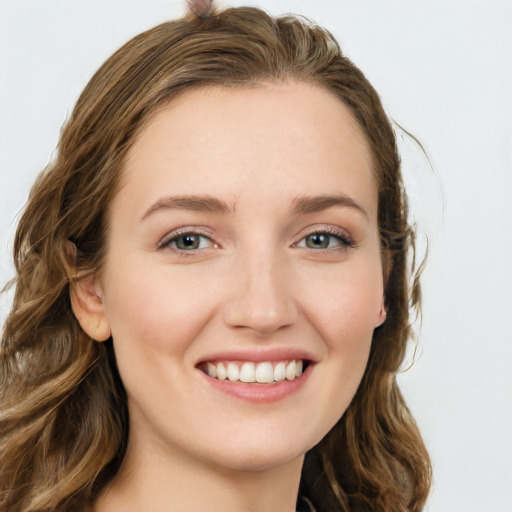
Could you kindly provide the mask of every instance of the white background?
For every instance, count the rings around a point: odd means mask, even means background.
[[[417,221],[430,238],[430,260],[424,276],[424,317],[418,361],[400,379],[405,395],[419,423],[435,464],[435,486],[427,509],[431,512],[511,512],[512,508],[512,339],[509,328],[512,323],[512,1],[435,1],[253,0],[250,4],[262,6],[274,13],[295,12],[307,15],[334,32],[345,51],[366,74],[381,95],[390,115],[422,141],[431,159],[437,179],[429,169],[419,150],[406,138],[403,143],[407,177]],[[183,13],[183,1],[0,0],[0,281],[2,285],[12,274],[10,251],[16,216],[38,171],[46,165],[57,142],[61,126],[90,75],[117,47],[142,30]],[[4,295],[0,304],[0,319],[6,315],[8,300]],[[221,5],[249,4],[238,0],[224,0]],[[440,189],[444,198],[444,215],[441,207]]]

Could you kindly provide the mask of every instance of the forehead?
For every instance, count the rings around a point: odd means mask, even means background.
[[[226,199],[236,199],[245,193],[254,196],[260,194],[263,202],[288,196],[323,193],[341,193],[358,196],[370,212],[376,209],[376,190],[369,147],[363,132],[347,107],[331,93],[319,87],[301,83],[272,84],[243,88],[211,87],[187,92],[158,111],[142,130],[128,153],[125,168],[125,187],[148,201],[153,200],[157,188],[163,194],[221,194]]]

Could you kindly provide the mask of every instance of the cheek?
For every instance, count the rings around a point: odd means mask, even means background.
[[[309,286],[309,294],[303,293],[303,297],[308,297],[308,303],[304,305],[304,311],[309,311],[309,320],[323,340],[326,354],[318,373],[326,393],[314,399],[318,401],[318,413],[325,415],[325,424],[331,428],[345,412],[356,392],[367,364],[377,317],[382,302],[383,284],[379,265],[347,266],[330,270],[330,279],[316,279],[316,287]]]
[[[156,352],[179,353],[185,351],[191,341],[212,315],[213,304],[207,299],[211,295],[199,286],[201,279],[192,280],[185,276],[179,276],[156,266],[152,269],[145,268],[144,272],[126,272],[127,268],[119,267],[117,274],[111,273],[112,277],[105,302],[106,309],[114,340],[122,340],[119,350],[151,349]]]
[[[312,322],[322,334],[328,345],[330,351],[337,350],[349,350],[368,349],[374,329],[378,322],[378,316],[382,304],[383,292],[382,274],[378,263],[365,265],[340,267],[338,271],[331,271],[328,278],[316,279],[317,286],[305,286],[301,295],[307,302],[304,308],[312,318]]]

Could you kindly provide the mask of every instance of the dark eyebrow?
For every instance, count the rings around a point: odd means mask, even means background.
[[[168,196],[160,199],[151,206],[142,217],[142,221],[157,211],[167,209],[183,209],[188,210],[227,214],[232,213],[234,208],[227,203],[214,197],[206,195],[185,195],[181,196]]]
[[[292,209],[295,214],[306,214],[319,212],[332,207],[348,207],[353,208],[361,212],[369,221],[370,219],[369,215],[365,209],[349,196],[344,194],[337,194],[333,195],[307,196],[297,198],[292,201]]]

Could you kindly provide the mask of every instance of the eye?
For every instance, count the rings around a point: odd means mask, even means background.
[[[208,238],[200,235],[194,234],[184,234],[186,235],[181,235],[175,238],[171,241],[177,249],[186,251],[193,250],[201,249],[209,246],[209,242],[212,242]]]
[[[318,250],[327,250],[348,247],[352,247],[353,244],[346,234],[339,232],[334,233],[327,231],[318,231],[309,234],[299,241],[299,243],[295,246]]]
[[[325,233],[315,233],[304,237],[304,243],[305,247],[312,249],[329,249],[342,244],[339,238],[329,234]]]
[[[188,232],[174,232],[165,237],[158,245],[159,249],[167,248],[179,252],[191,252],[217,246],[210,237],[196,232],[186,231]]]

